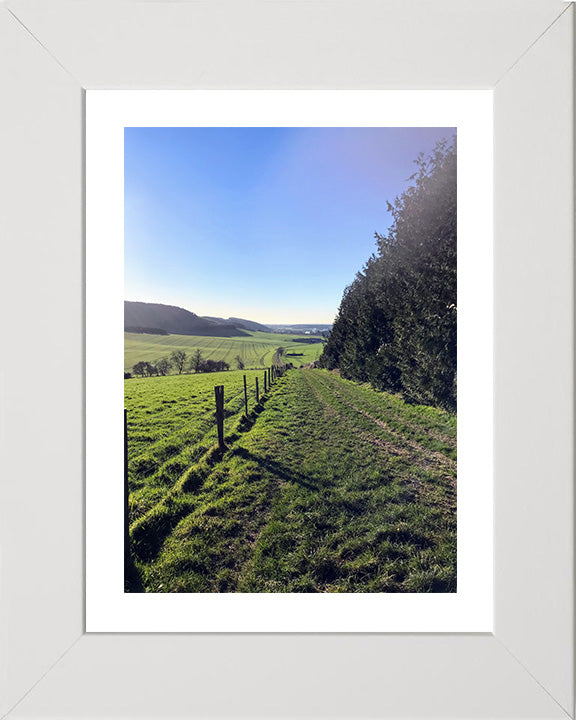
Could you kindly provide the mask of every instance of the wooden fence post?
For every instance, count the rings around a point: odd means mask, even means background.
[[[128,442],[127,419],[127,410],[124,408],[124,566],[125,578],[130,565],[130,548],[129,525],[129,498],[128,475]]]
[[[220,450],[225,450],[224,437],[224,385],[219,385],[214,388],[215,392],[216,412],[216,417],[218,436],[218,441]]]
[[[267,391],[267,372],[265,369],[264,374],[264,393],[268,392]]]
[[[259,388],[258,379],[256,376],[255,380],[256,390],[256,401],[258,404],[259,400]]]
[[[244,375],[243,378],[244,390],[245,408],[245,412],[246,418],[248,415],[248,405],[247,386],[246,375]]]

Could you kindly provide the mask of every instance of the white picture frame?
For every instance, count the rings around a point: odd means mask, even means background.
[[[333,3],[248,2],[112,2],[56,0],[7,0],[0,7],[3,166],[1,175],[3,263],[2,296],[9,350],[3,354],[1,436],[3,464],[1,613],[1,712],[9,717],[262,716],[574,718],[573,392],[574,88],[574,7],[559,0],[422,1],[413,3],[337,0]],[[159,635],[85,634],[83,561],[84,447],[83,91],[100,87],[171,87],[492,88],[494,93],[495,237],[495,628],[493,634],[175,634]]]

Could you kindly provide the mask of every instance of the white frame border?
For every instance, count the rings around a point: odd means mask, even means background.
[[[108,636],[85,635],[81,599],[82,527],[77,511],[83,504],[79,450],[82,446],[83,370],[62,355],[78,358],[82,331],[82,85],[30,32],[5,2],[0,7],[0,30],[7,59],[0,70],[7,111],[2,118],[5,165],[11,175],[2,174],[4,251],[3,307],[18,306],[18,323],[8,313],[6,325],[21,348],[34,348],[21,325],[42,315],[42,303],[72,330],[72,339],[36,330],[48,349],[44,366],[61,392],[38,380],[37,363],[23,355],[4,357],[2,447],[11,482],[3,484],[6,499],[2,531],[2,712],[14,717],[173,715],[219,716],[274,715],[283,696],[283,716],[322,716],[559,718],[574,717],[573,556],[573,289],[574,187],[573,87],[574,7],[570,3],[502,74],[496,89],[496,308],[505,310],[496,323],[496,622],[494,635],[359,635],[321,636],[236,635]],[[557,304],[558,314],[546,340],[558,364],[550,380],[559,380],[562,391],[538,394],[528,409],[518,391],[542,377],[537,346],[515,367],[514,341],[526,341],[526,330],[509,291],[524,294],[538,276]],[[524,518],[537,517],[532,504],[518,508],[516,488],[509,484],[522,464],[524,488],[533,501],[539,487],[528,460],[542,459],[521,437],[540,410],[549,417],[541,427],[551,450],[538,528],[547,551],[544,558],[533,552],[526,563],[515,542],[528,540]],[[504,230],[514,233],[509,207],[523,207],[521,230],[535,261],[518,266],[516,241],[501,243]],[[523,147],[533,150],[531,172],[523,175],[517,164]],[[34,568],[39,581],[16,581],[23,568]],[[69,431],[64,439],[51,429],[60,418]],[[541,571],[546,582],[534,589],[533,569]],[[154,704],[159,678],[165,690],[161,705]],[[37,406],[34,418],[24,411],[23,399]],[[221,672],[232,692],[222,697]],[[26,485],[34,477],[48,482],[35,482],[33,497]],[[551,517],[549,497],[555,501],[558,517]],[[541,254],[544,236],[553,253]],[[24,438],[35,431],[34,449]],[[23,471],[13,456],[27,459]],[[535,305],[533,322],[543,321]],[[550,276],[547,258],[558,273]],[[542,306],[551,311],[544,293]],[[24,277],[29,294],[21,292]],[[512,416],[515,427],[504,427]],[[259,671],[264,684],[253,679]]]

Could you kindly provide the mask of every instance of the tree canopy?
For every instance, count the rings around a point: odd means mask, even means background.
[[[456,410],[456,324],[457,315],[456,248],[457,228],[456,139],[439,143],[430,157],[418,156],[411,186],[392,203],[386,203],[393,220],[386,236],[375,232],[377,249],[344,292],[336,320],[320,360],[321,365],[329,369],[338,368],[344,377],[370,383],[377,388],[401,393],[408,401],[443,407],[450,410]]]

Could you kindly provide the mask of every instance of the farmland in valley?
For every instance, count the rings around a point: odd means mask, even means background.
[[[131,543],[136,572],[128,588],[133,591],[164,592],[452,592],[456,587],[456,415],[434,408],[406,404],[397,397],[341,378],[337,373],[314,369],[291,370],[277,379],[259,404],[255,403],[255,377],[263,384],[263,371],[238,371],[125,380],[125,401],[128,412]],[[214,417],[214,387],[217,383],[225,386],[225,452],[218,450]],[[275,346],[291,347],[286,336],[271,335],[275,342],[250,351],[257,360],[272,356]],[[244,414],[243,378],[246,373],[250,396],[248,418]],[[191,348],[219,338],[185,338]],[[259,332],[252,338],[230,338],[227,343],[258,343]],[[319,352],[322,345],[300,346],[296,352]],[[271,354],[258,356],[264,346]],[[164,344],[173,340],[174,336],[163,337]]]
[[[204,359],[223,360],[229,363],[231,368],[235,368],[235,358],[239,355],[247,368],[268,367],[272,364],[273,355],[278,347],[285,347],[285,361],[292,361],[296,366],[316,361],[322,352],[323,343],[294,342],[306,336],[246,331],[246,336],[232,338],[185,335],[157,335],[134,333],[125,333],[124,371],[130,371],[134,364],[143,360],[154,364],[160,358],[169,356],[174,350],[182,350],[188,354],[197,349],[201,350]]]

